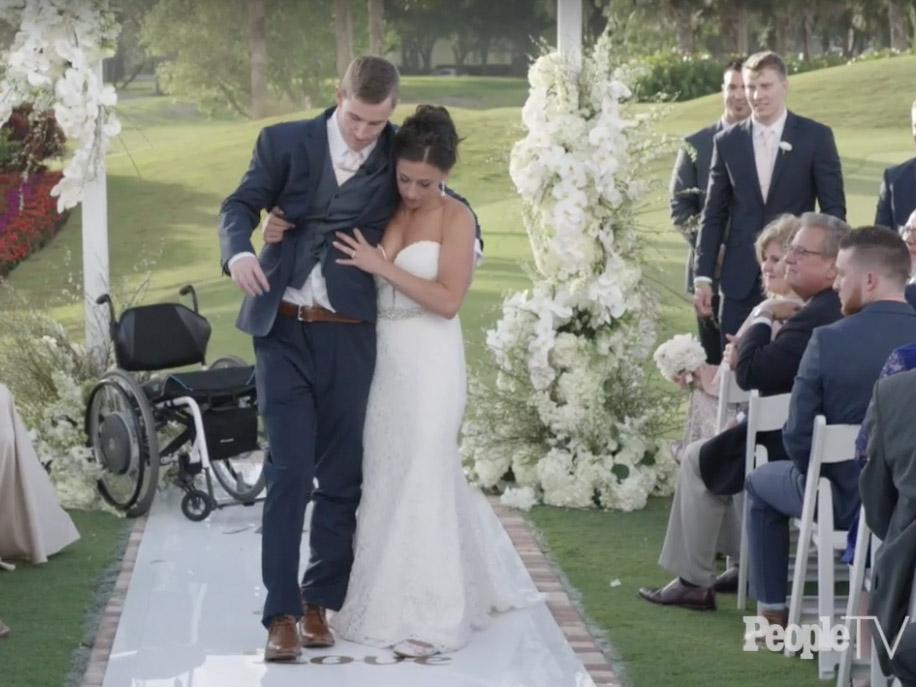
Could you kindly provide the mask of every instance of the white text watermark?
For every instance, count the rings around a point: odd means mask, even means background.
[[[873,629],[871,634],[882,642],[889,658],[893,658],[909,619],[908,615],[894,638],[888,638],[876,616],[843,616],[839,618],[841,624],[831,624],[831,617],[821,617],[819,623],[790,624],[786,627],[771,623],[763,616],[744,616],[745,631],[743,651],[758,651],[759,646],[758,642],[762,640],[768,650],[775,652],[787,650],[805,659],[812,659],[816,651],[831,651],[842,652],[850,646],[851,636],[850,630],[842,621],[850,620],[856,640],[856,658],[863,658],[864,642],[859,640],[863,637],[863,626],[870,625]]]

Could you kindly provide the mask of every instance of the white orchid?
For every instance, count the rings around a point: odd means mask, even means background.
[[[532,288],[505,298],[500,319],[485,337],[495,369],[492,390],[515,410],[508,412],[482,398],[470,405],[462,452],[469,472],[484,486],[499,486],[510,470],[518,486],[531,491],[507,490],[506,503],[527,505],[531,498],[566,507],[641,508],[649,494],[670,492],[674,462],[645,435],[655,416],[640,399],[645,382],[643,367],[655,344],[655,304],[646,294],[640,262],[639,238],[634,227],[635,208],[648,190],[636,175],[658,147],[644,144],[652,139],[651,118],[624,116],[620,102],[630,97],[628,70],[612,70],[608,40],[602,39],[577,74],[556,52],[541,57],[529,68],[530,95],[521,113],[527,135],[512,147],[509,173],[522,200],[522,214],[529,237],[536,271]],[[629,417],[620,417],[620,408],[627,408]],[[634,421],[629,414],[645,413]]]
[[[79,203],[86,183],[97,177],[112,138],[120,133],[120,125],[114,113],[117,97],[113,88],[102,83],[95,73],[95,65],[111,55],[118,28],[108,0],[30,0],[23,2],[0,0],[0,19],[19,27],[11,47],[5,56],[7,68],[0,86],[0,124],[8,119],[14,107],[26,102],[35,104],[38,109],[53,109],[57,120],[67,138],[74,144],[72,156],[65,164],[63,178],[51,191],[58,198],[58,210],[62,211]]]

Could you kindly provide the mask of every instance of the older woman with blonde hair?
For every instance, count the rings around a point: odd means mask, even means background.
[[[791,300],[801,302],[786,280],[786,268],[784,259],[788,245],[800,227],[800,219],[790,214],[784,214],[777,217],[764,227],[755,242],[755,251],[762,275],[762,289],[768,301],[780,301]],[[705,364],[696,372],[697,387],[691,395],[685,431],[684,447],[693,441],[710,437],[714,434],[717,405],[720,366]],[[736,342],[749,325],[752,316],[744,322],[725,349],[722,365],[729,365]],[[778,331],[781,323],[773,322],[773,337]]]

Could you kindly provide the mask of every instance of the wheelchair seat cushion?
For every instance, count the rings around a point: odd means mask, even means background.
[[[244,367],[230,367],[211,370],[173,373],[164,377],[151,380],[144,386],[152,401],[164,401],[186,396],[205,401],[223,398],[237,398],[255,394],[255,369],[252,365]]]

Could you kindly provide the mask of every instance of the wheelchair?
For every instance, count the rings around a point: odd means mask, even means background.
[[[109,309],[111,338],[117,367],[107,372],[93,388],[88,399],[85,421],[87,438],[101,473],[96,485],[105,501],[132,518],[148,512],[158,486],[160,467],[177,467],[176,484],[185,492],[181,502],[182,513],[193,522],[205,519],[212,510],[235,502],[251,506],[264,488],[263,464],[266,456],[259,438],[254,367],[235,357],[222,357],[208,366],[204,363],[212,327],[199,312],[197,294],[189,284],[179,291],[180,296],[190,295],[193,309],[176,302],[129,307],[117,319],[110,294],[101,295],[95,302]],[[213,475],[229,498],[216,501]],[[197,364],[204,368],[197,371],[166,371]],[[199,485],[202,474],[205,488]]]

